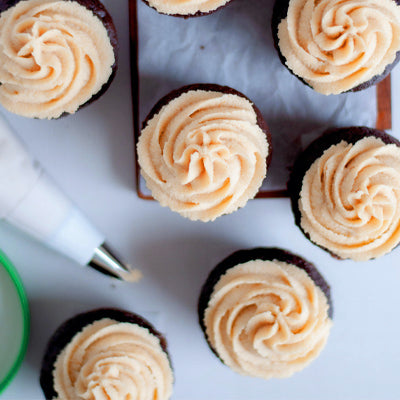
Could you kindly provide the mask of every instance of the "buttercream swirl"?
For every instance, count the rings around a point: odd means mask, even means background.
[[[299,201],[299,208],[301,212],[301,226],[313,242],[323,247],[343,259],[350,258],[356,261],[363,261],[385,255],[400,243],[400,148],[394,144],[385,144],[381,139],[374,137],[365,137],[353,145],[343,141],[327,149],[322,156],[315,161],[304,176]]]
[[[281,21],[278,29],[279,47],[286,60],[286,64],[295,74],[303,79],[318,92],[325,94],[338,94],[352,89],[383,73],[388,65],[393,63],[400,48],[400,8],[394,0],[290,0],[287,18]]]
[[[134,324],[119,322],[105,318],[85,327],[82,331],[76,334],[72,340],[57,358],[53,373],[55,390],[60,400],[118,400],[122,399],[143,400],[168,400],[172,393],[173,376],[168,359],[161,346],[159,339],[144,328]]]
[[[142,131],[138,144],[138,156],[142,174],[152,194],[161,204],[193,220],[210,221],[223,214],[230,213],[245,205],[247,201],[255,196],[266,174],[266,161],[269,150],[266,135],[257,123],[257,116],[252,104],[247,99],[240,96],[212,91],[195,90],[184,93],[167,104],[150,120]]]
[[[301,370],[317,357],[325,345],[332,323],[328,315],[328,302],[323,292],[303,270],[293,265],[279,261],[271,261],[253,260],[236,266],[230,269],[223,275],[215,286],[205,313],[204,321],[209,342],[224,363],[240,374],[260,377],[265,379],[287,377]]]
[[[149,4],[159,12],[161,13],[173,15],[193,15],[199,13],[208,13],[213,11],[223,6],[231,0],[147,0]]]
[[[115,59],[113,49],[106,29],[101,20],[85,7],[74,1],[56,0],[24,0],[0,14],[0,104],[10,111],[23,116],[45,119],[57,118],[64,113],[73,113],[99,91],[110,77]]]

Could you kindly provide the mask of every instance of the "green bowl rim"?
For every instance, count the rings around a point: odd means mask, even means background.
[[[8,373],[2,381],[0,381],[0,394],[6,389],[14,378],[18,371],[25,356],[29,339],[30,327],[30,318],[29,305],[23,284],[18,272],[6,255],[0,250],[0,263],[9,275],[15,287],[21,304],[23,315],[23,336],[18,355]]]

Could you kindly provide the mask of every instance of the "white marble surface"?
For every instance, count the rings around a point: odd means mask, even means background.
[[[43,400],[38,378],[41,360],[47,340],[60,323],[80,311],[103,306],[117,306],[143,314],[165,333],[168,340],[176,377],[173,400],[236,400],[282,399],[366,400],[371,399],[399,400],[398,362],[400,358],[398,305],[400,301],[400,249],[385,257],[368,263],[338,262],[308,242],[294,225],[289,200],[254,200],[240,211],[207,224],[191,222],[153,202],[138,200],[134,190],[133,136],[130,95],[128,45],[128,18],[126,2],[108,0],[107,4],[117,24],[121,40],[120,69],[115,82],[101,100],[73,116],[55,122],[34,121],[5,114],[7,118],[37,157],[60,185],[107,236],[110,243],[132,264],[142,269],[145,278],[138,284],[126,284],[113,281],[87,268],[82,268],[36,243],[4,224],[0,225],[0,246],[10,257],[22,276],[30,302],[32,317],[31,338],[26,358],[15,380],[0,398],[7,400]],[[256,246],[280,246],[304,256],[315,263],[331,285],[335,308],[334,325],[328,345],[318,360],[305,370],[289,379],[265,381],[236,375],[218,361],[207,347],[197,322],[196,306],[199,290],[210,269],[220,260],[235,250]],[[393,74],[394,110],[394,131],[400,134],[400,85],[400,68]]]

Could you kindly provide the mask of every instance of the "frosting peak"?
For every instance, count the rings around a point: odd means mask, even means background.
[[[295,74],[306,81],[312,88],[323,94],[338,94],[352,89],[383,73],[388,65],[393,63],[400,48],[400,8],[394,0],[290,0],[287,18],[281,21],[278,29],[279,45],[281,52],[285,58],[288,66]]]
[[[23,116],[46,119],[57,118],[66,112],[73,113],[99,91],[110,77],[115,59],[112,45],[102,21],[89,10],[75,1],[53,0],[24,0],[0,14],[0,104],[10,111]]]
[[[209,342],[224,363],[240,374],[260,377],[265,379],[287,377],[301,370],[317,357],[325,345],[332,323],[328,315],[329,306],[325,295],[304,270],[290,264],[276,260],[272,261],[253,260],[236,266],[230,269],[223,275],[215,286],[204,315],[204,321]]]
[[[53,373],[54,379],[54,387],[60,400],[118,400],[122,399],[143,400],[168,400],[172,393],[172,373],[168,359],[161,346],[158,338],[150,333],[147,329],[131,323],[123,323],[105,318],[85,327],[82,331],[76,334],[72,340],[60,354],[57,359]]]
[[[236,95],[204,90],[193,90],[184,93],[163,106],[159,113],[153,117],[142,131],[138,144],[138,157],[142,174],[152,194],[161,204],[193,220],[210,221],[223,214],[230,213],[245,205],[247,201],[255,196],[266,174],[266,162],[269,151],[266,135],[257,124],[257,116],[252,104],[246,98]]]
[[[400,148],[394,144],[385,144],[381,139],[374,137],[365,137],[353,145],[344,141],[330,147],[312,165],[304,176],[299,201],[299,208],[301,212],[301,226],[313,242],[327,249],[343,259],[350,258],[356,261],[364,261],[384,255],[400,243]]]

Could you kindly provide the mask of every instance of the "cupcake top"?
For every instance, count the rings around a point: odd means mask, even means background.
[[[206,14],[210,13],[227,4],[230,0],[145,0],[150,6],[154,8],[159,12],[164,14],[184,16],[190,16],[197,15]]]
[[[400,147],[393,143],[387,145],[380,137],[368,136],[351,143],[344,140],[327,148],[320,157],[315,160],[304,176],[298,204],[301,215],[300,226],[313,242],[343,259],[349,258],[355,261],[364,261],[385,255],[400,243]]]
[[[173,377],[168,358],[161,345],[160,340],[147,329],[136,324],[121,322],[108,318],[103,318],[86,326],[72,338],[70,342],[57,357],[53,371],[54,389],[60,399],[68,399],[72,400],[87,399],[100,400],[106,398],[110,400],[115,400],[131,398],[137,400],[169,399],[172,393]]]
[[[92,98],[110,78],[115,61],[114,50],[103,22],[91,11],[76,1],[52,0],[23,0],[0,14],[0,104],[12,112],[27,117],[46,119],[58,118],[64,113],[74,113],[81,106]]]
[[[286,61],[287,66],[314,89],[323,94],[337,94],[351,90],[375,77],[383,74],[386,68],[396,60],[396,55],[400,50],[400,8],[394,0],[327,0],[323,1],[307,0],[290,0],[286,18],[281,21],[278,28],[279,48]]]
[[[270,260],[255,259],[237,265],[228,269],[215,284],[206,309],[203,320],[207,338],[212,348],[224,363],[240,374],[260,377],[265,379],[290,377],[293,373],[301,370],[317,357],[325,345],[332,325],[329,315],[329,300],[323,291],[303,269],[293,264],[276,259]]]
[[[154,198],[162,204],[192,220],[211,221],[221,215],[230,213],[245,205],[247,201],[255,196],[266,175],[269,146],[266,133],[259,125],[259,115],[251,102],[242,95],[212,90],[189,90],[175,95],[167,102],[161,100],[162,107],[156,113],[151,113],[140,136],[138,144],[138,159],[143,177]]]

